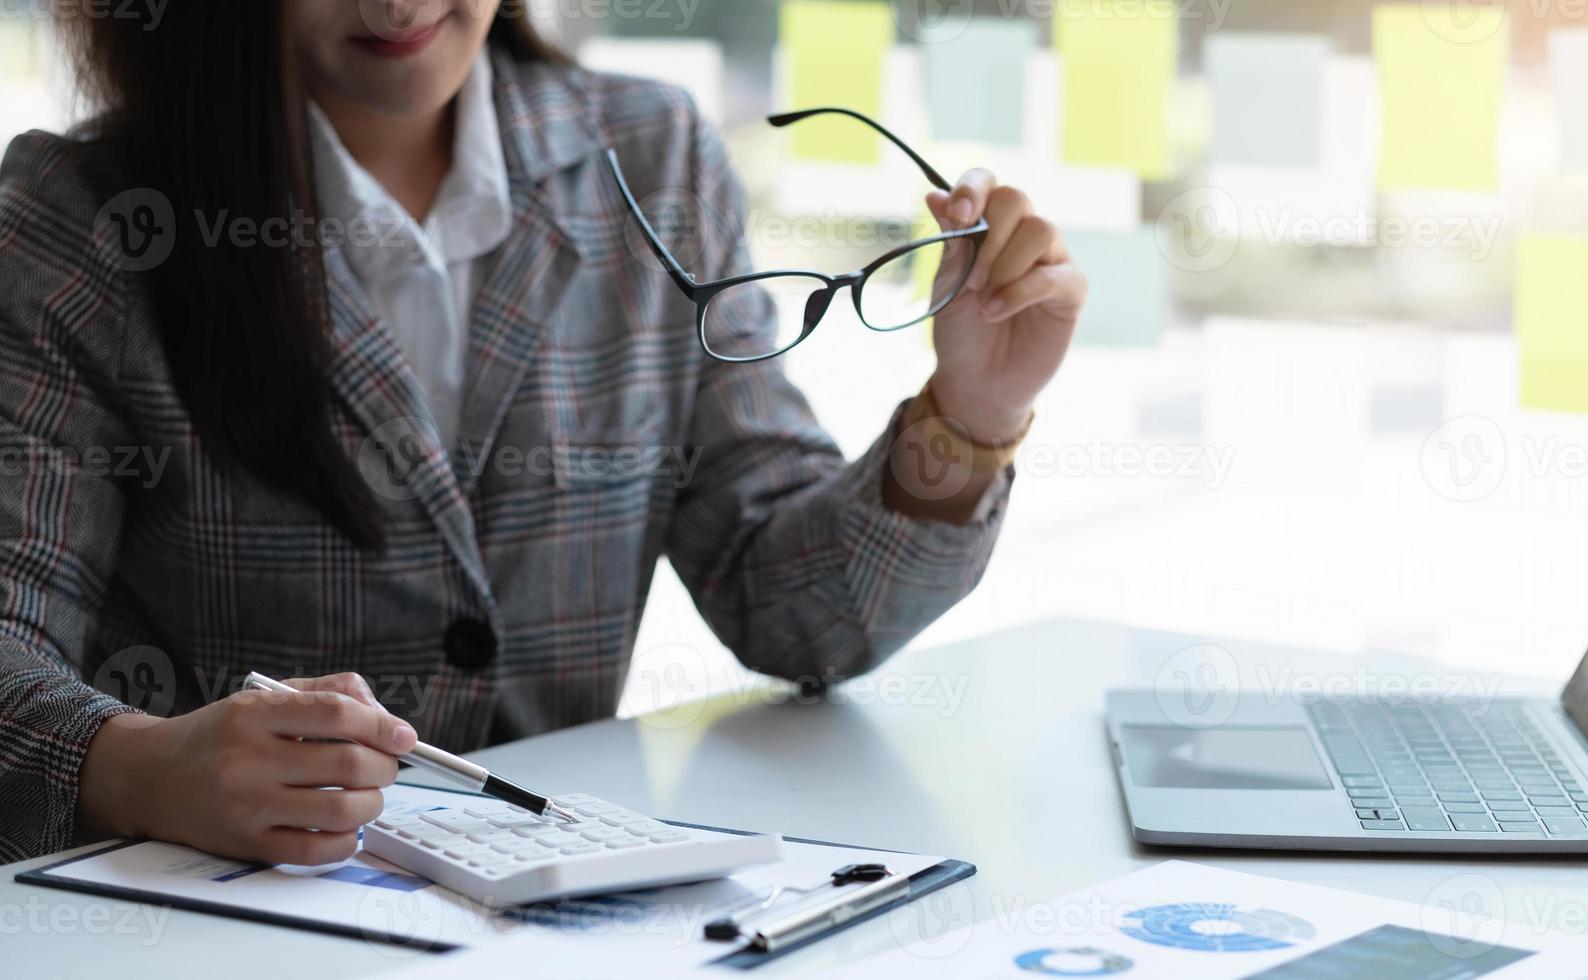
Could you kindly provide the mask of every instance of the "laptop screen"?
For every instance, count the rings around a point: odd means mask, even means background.
[[[1588,734],[1588,657],[1585,657],[1563,691],[1561,700],[1565,711],[1580,731]]]

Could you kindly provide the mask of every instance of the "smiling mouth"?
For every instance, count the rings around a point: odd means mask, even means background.
[[[349,36],[348,41],[366,52],[385,58],[400,58],[412,56],[425,49],[436,36],[448,18],[444,17],[432,23],[407,29],[401,31]]]

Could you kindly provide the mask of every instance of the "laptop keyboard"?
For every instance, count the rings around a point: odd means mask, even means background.
[[[1362,701],[1313,703],[1308,709],[1362,828],[1377,831],[1531,834],[1565,838],[1588,838],[1588,794],[1521,705]]]

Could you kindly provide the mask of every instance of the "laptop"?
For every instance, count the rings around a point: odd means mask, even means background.
[[[1588,852],[1588,665],[1584,659],[1558,702],[1540,698],[1416,698],[1224,694],[1216,710],[1187,710],[1182,691],[1118,690],[1107,695],[1107,724],[1113,756],[1135,840],[1148,844],[1245,848],[1436,852]]]

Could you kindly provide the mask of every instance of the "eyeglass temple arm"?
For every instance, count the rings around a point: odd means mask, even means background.
[[[684,292],[692,297],[698,285],[692,275],[687,272],[666,247],[644,214],[626,181],[615,148],[606,150],[607,161],[621,193],[634,217],[640,226],[649,247],[666,268],[669,275]]]
[[[952,192],[953,186],[913,149],[884,126],[860,112],[840,107],[824,107],[772,115],[767,120],[772,126],[781,128],[813,116],[824,114],[838,114],[850,117],[864,123],[882,135],[912,159],[934,185],[942,191]]]

